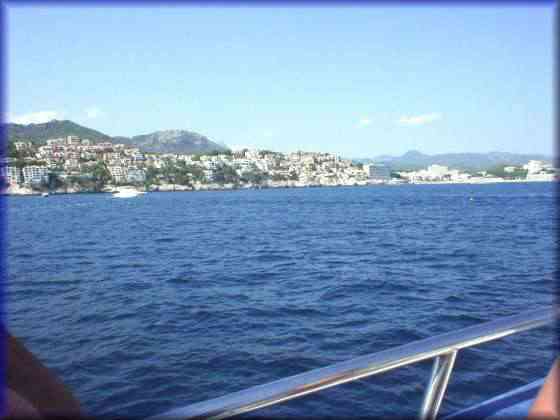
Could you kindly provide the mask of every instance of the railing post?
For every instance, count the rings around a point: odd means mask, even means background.
[[[457,353],[457,349],[452,352],[436,357],[434,361],[430,380],[427,387],[419,416],[419,420],[432,420],[436,419],[438,413],[445,394],[448,382],[453,368]]]

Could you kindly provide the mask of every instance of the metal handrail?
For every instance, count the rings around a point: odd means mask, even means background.
[[[473,326],[460,330],[420,340],[401,346],[316,369],[230,394],[169,411],[149,418],[148,420],[171,419],[202,418],[220,419],[251,411],[295,398],[334,386],[422,361],[435,358],[431,377],[427,387],[419,417],[423,419],[432,419],[436,418],[447,387],[456,356],[459,350],[488,342],[550,323],[560,316],[560,309],[555,307],[530,311]]]

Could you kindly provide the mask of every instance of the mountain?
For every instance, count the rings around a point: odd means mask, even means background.
[[[166,130],[154,132],[150,134],[135,136],[130,139],[128,144],[132,144],[147,152],[164,153],[182,153],[191,154],[202,153],[212,151],[226,151],[228,148],[211,141],[207,137],[191,131],[183,130]],[[124,140],[123,143],[127,144]]]
[[[91,140],[95,143],[107,141],[135,146],[146,152],[169,153],[183,153],[187,154],[206,153],[213,151],[224,151],[228,150],[227,146],[215,143],[206,137],[195,132],[184,130],[171,130],[159,131],[149,134],[130,137],[118,136],[113,137],[92,129],[80,125],[68,120],[53,120],[46,123],[24,125],[11,123],[7,124],[9,142],[21,140],[30,141],[39,144],[44,144],[47,139],[58,138],[73,135]]]
[[[11,123],[7,124],[9,141],[16,141],[20,140],[31,141],[35,143],[45,143],[47,139],[65,137],[69,135],[75,135],[81,138],[89,139],[95,142],[111,141],[111,137],[98,131],[82,126],[68,120],[53,120],[46,123],[24,125]]]
[[[552,157],[540,154],[519,154],[504,152],[476,153],[453,153],[429,155],[414,150],[407,152],[401,156],[397,157],[391,156],[380,156],[370,159],[353,159],[362,163],[383,163],[395,170],[416,170],[425,168],[430,165],[435,164],[447,166],[453,169],[470,170],[478,171],[485,170],[501,165],[521,165],[525,164],[530,160],[540,160],[552,162]]]

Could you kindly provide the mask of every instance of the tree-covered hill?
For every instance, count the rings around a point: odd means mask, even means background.
[[[207,137],[192,131],[182,130],[166,130],[132,137],[118,136],[112,137],[96,130],[80,125],[68,120],[53,120],[47,123],[23,125],[11,123],[7,124],[8,138],[9,142],[20,141],[30,141],[36,144],[43,144],[49,139],[65,137],[74,135],[84,139],[88,139],[94,143],[109,141],[115,143],[122,143],[138,147],[144,152],[193,154],[198,153],[207,153],[215,151],[228,151],[227,147],[212,141]]]
[[[111,137],[103,133],[80,125],[68,120],[53,120],[45,123],[24,125],[11,123],[7,125],[9,141],[30,141],[39,144],[45,143],[47,139],[65,137],[69,135],[75,135],[81,138],[88,139],[96,143],[106,141],[111,141]]]

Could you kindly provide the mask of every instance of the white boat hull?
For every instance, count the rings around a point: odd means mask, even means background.
[[[121,190],[113,193],[112,196],[114,198],[130,198],[137,197],[137,196],[145,194],[146,193],[142,191],[132,190]]]

